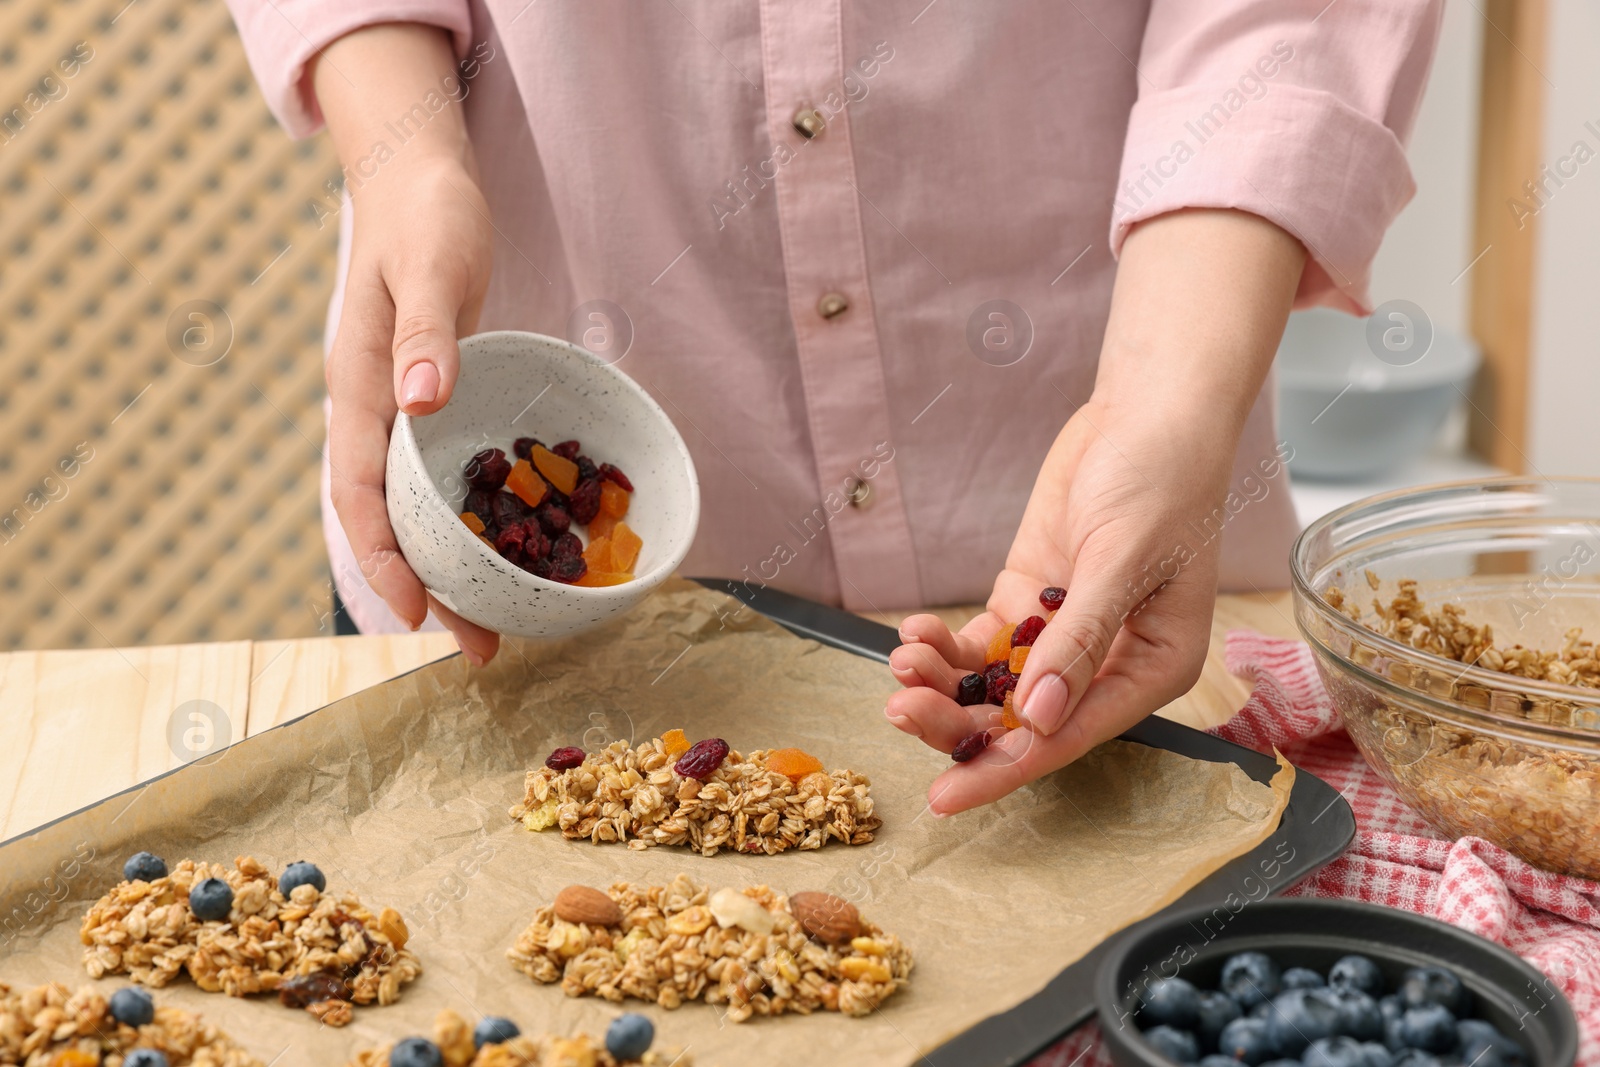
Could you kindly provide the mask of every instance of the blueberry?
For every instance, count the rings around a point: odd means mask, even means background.
[[[1352,954],[1343,957],[1334,963],[1328,974],[1328,984],[1334,988],[1352,988],[1376,999],[1383,994],[1384,981],[1383,976],[1376,963],[1366,956]]]
[[[1277,1050],[1271,1038],[1269,1025],[1266,1020],[1246,1017],[1234,1020],[1224,1027],[1218,1041],[1219,1053],[1253,1067],[1262,1064],[1276,1055]]]
[[[1148,1029],[1155,1026],[1166,1026],[1182,1030],[1194,1030],[1199,1020],[1199,992],[1193,984],[1182,978],[1159,978],[1149,983],[1142,994],[1138,1019],[1141,1029]]]
[[[1435,1056],[1429,1053],[1418,1049],[1408,1048],[1397,1053],[1391,1061],[1391,1067],[1443,1067],[1441,1061]]]
[[[230,913],[233,901],[233,891],[226,881],[215,878],[207,878],[195,884],[189,895],[190,908],[195,917],[202,921],[226,920]]]
[[[151,1023],[154,1016],[154,1006],[152,996],[145,990],[130,986],[118,990],[111,995],[109,1002],[110,1015],[118,1022],[135,1028]]]
[[[130,1051],[123,1059],[123,1067],[169,1067],[169,1061],[165,1054],[158,1050],[147,1048],[137,1048]]]
[[[1525,1067],[1529,1059],[1521,1045],[1488,1022],[1480,1019],[1467,1019],[1457,1022],[1457,1033],[1461,1061],[1479,1067]]]
[[[1290,1058],[1281,1058],[1268,1061],[1261,1067],[1302,1067],[1302,1061]]]
[[[1271,1001],[1264,1001],[1251,1008],[1246,1014],[1247,1017],[1264,1021],[1270,1018],[1272,1013],[1272,1006]]]
[[[1391,994],[1381,997],[1377,1002],[1383,1019],[1386,1024],[1393,1020],[1397,1020],[1404,1012],[1405,1008],[1398,995]]]
[[[1406,970],[1398,990],[1401,1000],[1407,1008],[1416,1008],[1429,1003],[1442,1006],[1455,1016],[1467,1015],[1471,1006],[1470,994],[1456,976],[1445,968],[1425,967]]]
[[[637,1013],[628,1013],[620,1016],[611,1023],[606,1032],[605,1044],[608,1052],[619,1061],[640,1060],[649,1049],[654,1039],[654,1026],[648,1017]]]
[[[1365,1067],[1365,1060],[1361,1043],[1350,1037],[1344,1036],[1319,1038],[1310,1044],[1303,1055],[1302,1060],[1306,1067]]]
[[[311,885],[320,893],[326,890],[326,880],[324,874],[314,865],[306,861],[297,861],[288,866],[279,878],[279,891],[285,898],[289,897],[294,889],[301,885]]]
[[[1385,1020],[1378,1003],[1365,993],[1349,987],[1330,990],[1340,1010],[1340,1033],[1362,1042],[1381,1040],[1384,1035]]]
[[[1215,1049],[1223,1028],[1242,1015],[1237,1005],[1227,994],[1216,991],[1198,993],[1198,1020],[1195,1029],[1204,1049]]]
[[[1361,1042],[1360,1047],[1362,1054],[1362,1067],[1391,1067],[1394,1054],[1382,1043],[1373,1041],[1374,1042]]]
[[[1264,1001],[1270,1000],[1279,993],[1281,978],[1278,966],[1271,958],[1260,952],[1243,952],[1230,957],[1223,965],[1220,982],[1221,989],[1246,1010]]]
[[[1178,1063],[1195,1063],[1199,1058],[1199,1048],[1197,1039],[1192,1032],[1165,1025],[1158,1025],[1143,1032],[1142,1037],[1157,1052],[1168,1059]]]
[[[1228,1056],[1214,1053],[1203,1057],[1198,1063],[1198,1067],[1238,1067],[1239,1062]]]
[[[1338,1002],[1333,993],[1325,989],[1293,990],[1281,994],[1273,999],[1273,1014],[1268,1018],[1269,1032],[1280,1053],[1287,1055],[1299,1055],[1311,1042],[1320,1038],[1336,1036],[1339,1032],[1340,1010]]]
[[[502,1043],[520,1035],[521,1031],[514,1022],[505,1017],[487,1016],[478,1022],[474,1029],[473,1036],[475,1047],[481,1048],[485,1045]]]
[[[125,863],[123,869],[124,878],[129,881],[143,880],[149,883],[168,875],[168,869],[164,860],[147,851],[141,851],[130,857]]]
[[[440,1049],[433,1042],[417,1037],[410,1037],[402,1040],[393,1046],[388,1059],[389,1067],[443,1067],[443,1059]]]
[[[1283,971],[1280,982],[1280,989],[1284,990],[1321,988],[1327,985],[1322,975],[1308,968],[1294,967]]]
[[[1453,1050],[1458,1042],[1455,1017],[1443,1005],[1428,1003],[1418,1007],[1409,1008],[1401,1017],[1396,1028],[1402,1046],[1432,1053],[1444,1053]]]

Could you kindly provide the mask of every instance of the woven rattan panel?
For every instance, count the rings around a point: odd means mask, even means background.
[[[260,99],[223,0],[0,0],[0,605],[0,648],[86,646],[309,635],[329,628],[327,566],[318,520],[318,465],[323,440],[321,347],[336,229],[326,210],[337,167],[325,139],[294,145],[274,123]]]

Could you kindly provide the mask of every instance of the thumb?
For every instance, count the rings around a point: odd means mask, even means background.
[[[395,326],[393,340],[393,367],[396,402],[400,410],[412,415],[425,415],[439,410],[450,398],[459,370],[459,352],[456,329],[461,308],[434,284],[423,282],[402,285],[395,290]]]
[[[1133,572],[1130,560],[1079,561],[1067,590],[1067,598],[1030,649],[1014,698],[1021,717],[1037,732],[1048,736],[1060,729],[1103,665],[1128,613],[1143,599],[1144,591],[1123,581],[1124,574]]]

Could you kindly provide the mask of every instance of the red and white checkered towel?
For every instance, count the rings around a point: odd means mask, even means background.
[[[1540,871],[1481,838],[1443,839],[1406,805],[1366,762],[1350,740],[1319,678],[1307,645],[1239,629],[1227,635],[1227,665],[1233,673],[1254,681],[1253,695],[1237,715],[1213,733],[1264,753],[1276,747],[1296,766],[1337,788],[1354,810],[1358,832],[1346,853],[1289,891],[1286,895],[1356,899],[1429,915],[1509,947],[1542,972],[1572,1002],[1582,1033],[1578,1059],[1579,1067],[1600,1067],[1600,883]],[[1029,1067],[1110,1067],[1092,1022],[1037,1057]]]

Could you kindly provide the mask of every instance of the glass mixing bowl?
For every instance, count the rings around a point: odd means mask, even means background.
[[[1507,674],[1478,665],[1464,664],[1381,635],[1327,602],[1330,588],[1366,622],[1378,623],[1373,601],[1391,602],[1401,579],[1415,579],[1419,598],[1435,613],[1447,603],[1461,606],[1466,622],[1491,625],[1496,653],[1512,647],[1559,652],[1579,627],[1590,641],[1600,637],[1600,480],[1507,478],[1443,484],[1376,495],[1329,514],[1309,526],[1294,545],[1292,564],[1296,620],[1350,735],[1367,759],[1432,826],[1452,837],[1478,835],[1545,869],[1600,880],[1600,690]]]

